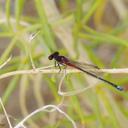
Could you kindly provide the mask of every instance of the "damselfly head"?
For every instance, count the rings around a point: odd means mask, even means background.
[[[57,51],[53,53],[47,58],[50,60],[51,60],[57,56],[59,55],[59,51],[58,53]]]

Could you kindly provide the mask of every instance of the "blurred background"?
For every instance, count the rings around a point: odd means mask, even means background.
[[[0,70],[0,75],[10,72],[20,70],[33,69],[31,61],[32,59],[36,68],[48,66],[54,64],[54,61],[49,61],[48,57],[53,51],[58,51],[63,55],[75,60],[94,64],[101,68],[127,68],[128,62],[128,0],[25,0],[0,0],[0,64],[2,64],[12,55],[12,59],[5,67]],[[128,79],[127,74],[103,74],[104,78],[124,87],[125,91],[121,92],[110,86],[83,73],[72,73],[67,75],[62,84],[62,90],[65,92],[81,90],[93,85],[93,87],[79,94],[65,97],[60,96],[58,93],[58,88],[59,82],[62,76],[58,73],[53,73],[51,68],[51,73],[43,74],[44,73],[15,75],[10,77],[2,78],[0,76],[0,95],[13,125],[15,125],[34,110],[49,104],[59,105],[61,101],[60,109],[69,115],[76,124],[78,128],[127,128],[128,122]],[[73,128],[72,124],[62,115],[56,111],[50,113],[44,112],[36,114],[31,119],[27,121],[26,126],[33,128]],[[0,127],[4,128],[9,127],[4,116],[2,109],[0,109]],[[32,35],[37,35],[32,39]]]

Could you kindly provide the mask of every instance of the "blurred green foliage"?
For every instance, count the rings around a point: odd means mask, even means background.
[[[32,1],[18,0],[13,1],[8,0],[1,2],[0,13],[0,41],[1,53],[0,65],[12,54],[12,59],[6,67],[0,70],[0,74],[2,74],[17,70],[32,69],[31,58],[36,67],[44,67],[49,65],[52,63],[46,57],[51,53],[57,50],[71,58],[80,60],[84,62],[89,61],[103,68],[107,67],[112,68],[119,68],[121,67],[126,68],[128,64],[128,37],[128,15],[122,16],[120,12],[127,13],[120,8],[116,8],[116,4],[106,0],[62,0],[36,0]],[[104,76],[105,78],[123,86],[126,88],[124,92],[119,92],[111,87],[108,86],[104,83],[95,83],[92,78],[86,78],[85,74],[81,74],[73,74],[73,78],[69,75],[64,80],[63,86],[65,91],[81,89],[94,84],[98,85],[80,94],[68,97],[64,97],[62,109],[75,121],[78,128],[127,128],[128,114],[127,104],[128,96],[127,89],[128,79],[126,74],[106,75]],[[2,99],[9,112],[18,119],[28,114],[29,112],[47,104],[54,104],[58,105],[63,97],[58,95],[58,74],[54,74],[49,74],[27,75],[17,75],[1,81],[3,81],[0,85]],[[30,126],[35,127],[52,128],[50,127],[58,128],[67,127],[69,128],[73,126],[65,118],[54,112],[55,113],[41,114],[32,119],[29,123]],[[121,6],[128,8],[125,4],[126,0],[121,0]],[[33,35],[37,35],[33,39],[29,38]],[[14,106],[9,109],[9,105]],[[16,115],[20,110],[20,114]]]

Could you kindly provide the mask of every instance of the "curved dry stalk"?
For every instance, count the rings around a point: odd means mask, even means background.
[[[71,91],[65,91],[67,92],[62,91],[61,87],[62,89],[62,84],[64,80],[65,76],[66,78],[66,74],[65,72],[61,79],[59,83],[58,90],[58,94],[64,97],[67,96],[71,96],[79,94],[89,89],[90,88],[94,87],[95,86],[97,85],[95,84],[94,84],[91,86],[86,87],[84,88]]]
[[[66,113],[63,111],[58,107],[54,105],[47,105],[43,107],[42,107],[38,109],[37,109],[27,116],[18,124],[13,128],[21,128],[19,127],[23,126],[24,123],[30,118],[36,114],[40,112],[41,112],[45,111],[49,109],[53,109],[53,108],[66,117],[72,124],[73,128],[77,128],[77,127],[74,120]]]

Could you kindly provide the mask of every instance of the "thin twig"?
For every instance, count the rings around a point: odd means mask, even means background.
[[[1,66],[0,64],[0,69],[1,69],[11,60],[12,56],[10,56]]]
[[[59,71],[59,69],[47,69],[55,66],[53,66],[53,65],[51,66],[43,67],[34,69],[33,71],[33,69],[27,70],[21,70],[9,72],[4,74],[0,75],[0,79],[2,79],[12,76],[16,75],[31,74],[36,74],[40,73],[45,74],[54,73],[58,73]],[[92,69],[85,69],[88,71],[92,71],[100,73],[104,73],[117,74],[128,74],[128,68],[124,68],[120,69],[94,69],[96,70]],[[66,69],[66,72],[67,74],[72,73],[79,73],[82,72],[76,69]]]
[[[4,112],[5,115],[8,123],[9,124],[9,128],[13,128],[11,124],[10,120],[6,111],[1,98],[0,99],[0,103]]]
[[[33,69],[35,70],[36,68],[35,64],[34,63],[33,59],[31,54],[32,52],[31,52],[31,49],[28,49],[28,54],[29,54],[30,61]],[[34,38],[40,33],[40,31],[37,32],[30,35],[29,39],[28,40],[30,44]],[[30,47],[31,48],[31,47]]]

